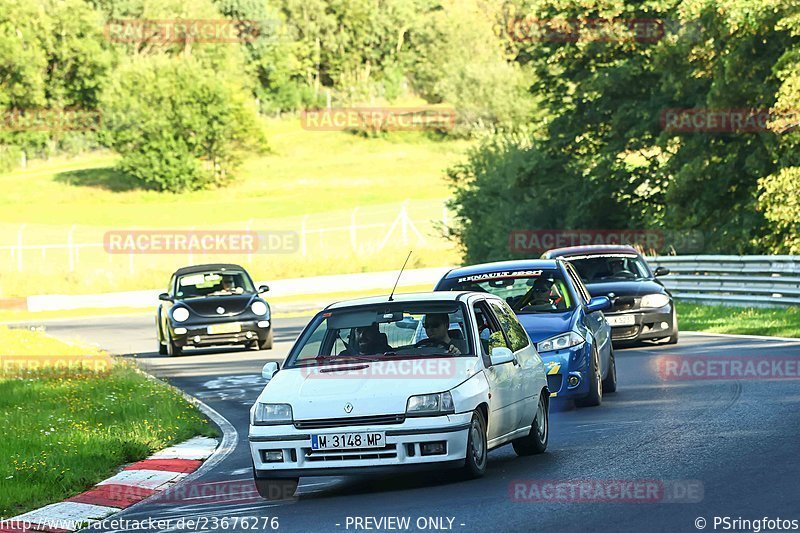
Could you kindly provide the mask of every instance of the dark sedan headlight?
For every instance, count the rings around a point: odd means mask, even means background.
[[[177,322],[184,322],[189,318],[190,314],[188,309],[184,307],[178,307],[172,311],[172,318]]]
[[[640,304],[640,308],[659,308],[664,306],[668,304],[670,300],[668,295],[662,294],[649,294],[642,297]]]

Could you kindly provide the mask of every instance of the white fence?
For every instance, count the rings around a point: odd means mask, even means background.
[[[295,217],[257,218],[203,227],[198,226],[167,228],[164,232],[174,231],[193,232],[229,230],[234,231],[291,231],[297,233],[298,248],[269,255],[273,256],[290,254],[306,257],[313,255],[338,256],[345,252],[364,255],[379,254],[391,243],[418,248],[435,245],[442,238],[442,228],[447,226],[450,217],[443,201],[429,201],[407,201],[401,204],[374,206]],[[0,225],[0,269],[6,272],[38,272],[56,275],[63,273],[119,272],[130,275],[140,271],[162,267],[210,262],[250,262],[257,254],[234,254],[224,258],[220,253],[202,254],[189,252],[182,254],[107,253],[104,244],[105,231],[120,231],[121,227],[107,228],[74,225],[68,228],[33,224],[23,224],[18,226]],[[126,227],[125,231],[148,230],[143,227]]]

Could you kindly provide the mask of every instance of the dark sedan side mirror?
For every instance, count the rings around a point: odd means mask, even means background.
[[[654,274],[656,277],[670,274],[670,269],[666,267],[660,266],[659,266],[655,269]]]
[[[268,285],[261,285],[258,289],[258,293],[264,293],[269,291],[270,290]]]
[[[162,301],[172,302],[173,300],[173,298],[167,293],[160,293],[158,297],[159,300]]]
[[[587,313],[590,313],[607,309],[611,306],[611,300],[606,296],[599,296],[591,299],[586,306]]]

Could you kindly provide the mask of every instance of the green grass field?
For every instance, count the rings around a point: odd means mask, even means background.
[[[437,266],[456,262],[458,255],[453,243],[446,241],[436,224],[447,219],[443,201],[449,196],[443,170],[462,157],[469,145],[468,141],[436,139],[423,132],[394,133],[382,138],[366,138],[343,132],[322,132],[302,130],[298,117],[263,121],[272,153],[245,161],[238,180],[227,188],[174,195],[138,189],[114,170],[115,155],[99,152],[77,158],[32,163],[28,168],[0,176],[4,193],[0,198],[0,298],[53,293],[90,293],[163,287],[171,271],[190,262],[227,261],[244,263],[258,280],[399,268],[409,248],[415,250],[410,267]],[[306,225],[306,255],[297,252],[246,256],[211,254],[203,256],[107,254],[101,246],[52,249],[14,249],[20,242],[27,246],[65,243],[102,245],[105,231],[135,229],[297,231]],[[407,223],[398,220],[404,203],[407,211]]]
[[[790,337],[800,337],[800,308],[793,306],[782,308],[741,308],[725,306],[711,306],[679,302],[677,306],[680,329],[686,331],[698,331],[719,333],[758,335]]]
[[[94,363],[101,352],[90,347],[74,344],[66,344],[38,332],[0,327],[0,344],[4,346],[0,378],[0,424],[5,432],[0,447],[0,516],[8,517],[73,495],[112,475],[120,465],[140,460],[160,449],[199,434],[214,436],[218,431],[176,391],[159,382],[149,379],[128,362],[116,360],[107,372]],[[87,368],[56,371],[42,369],[27,371],[31,363],[41,364],[49,358],[61,361],[91,360]],[[99,361],[111,361],[102,356]]]

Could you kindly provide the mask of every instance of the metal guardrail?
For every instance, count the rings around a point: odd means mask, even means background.
[[[763,307],[780,307],[800,304],[800,256],[785,255],[763,256],[697,255],[693,256],[660,256],[647,258],[653,268],[662,266],[670,269],[671,274],[659,278],[678,300],[692,301],[702,303],[740,306]]]

